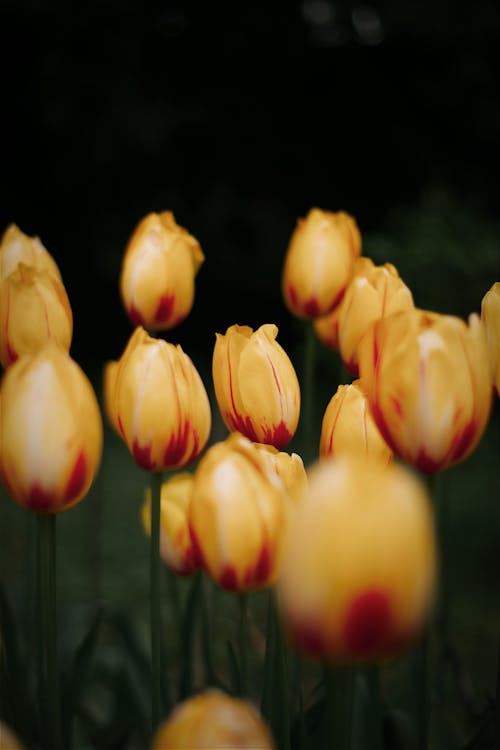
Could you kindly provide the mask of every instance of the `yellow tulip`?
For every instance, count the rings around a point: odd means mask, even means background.
[[[303,496],[307,488],[307,476],[302,459],[298,454],[294,453],[290,454],[280,451],[272,446],[264,444],[256,443],[254,445],[261,454],[261,457],[268,463],[270,473],[274,472],[280,479],[288,495],[294,503],[299,502]]]
[[[266,587],[273,583],[277,575],[283,534],[290,507],[288,496],[268,457],[243,435],[233,433],[223,442],[213,445],[202,458],[196,471],[189,512],[189,526],[200,564],[221,587],[230,591],[246,591]]]
[[[0,242],[0,280],[7,278],[17,267],[21,263],[34,268],[37,271],[46,271],[61,281],[61,275],[58,267],[54,259],[42,244],[38,237],[30,237],[23,233],[15,224],[11,224],[6,229]]]
[[[246,701],[230,697],[217,689],[209,689],[177,705],[169,717],[158,729],[153,739],[151,750],[274,750],[274,744],[269,730],[258,712],[253,705]]]
[[[167,566],[175,573],[182,576],[189,575],[199,567],[191,539],[188,522],[188,511],[193,489],[194,478],[192,474],[184,472],[172,477],[161,486],[160,536],[160,555]],[[150,535],[151,523],[151,492],[148,488],[142,511],[142,520],[144,528],[148,536]]]
[[[366,397],[361,387],[360,380],[356,380],[352,384],[339,386],[337,391],[328,404],[323,417],[320,442],[320,456],[324,458],[349,453],[361,456],[365,455],[379,460],[386,464],[391,460],[393,453],[381,435],[375,423]]]
[[[339,302],[331,312],[327,314],[314,319],[313,324],[314,330],[317,337],[327,348],[334,350],[338,350],[338,339],[339,333],[338,329],[339,321],[339,313],[343,302]]]
[[[276,340],[278,329],[274,324],[265,324],[254,332],[251,327],[235,325],[228,328],[225,335],[216,334],[212,368],[215,394],[223,420],[230,431],[239,431],[255,442],[270,444],[282,449],[290,442],[297,428],[300,409],[300,388],[294,368],[287,354]]]
[[[54,512],[65,510],[79,502],[87,492],[97,471],[102,451],[102,422],[96,397],[88,379],[69,355],[54,343],[49,343],[35,354],[22,357],[7,370],[1,385],[0,438],[0,467],[2,479],[10,495],[21,505],[33,511]]]
[[[432,474],[464,460],[474,449],[481,438],[489,417],[492,392],[485,329],[478,316],[471,314],[468,324],[456,317],[414,309],[394,314],[377,322],[362,340],[358,350],[362,385],[370,404],[375,421],[386,441],[396,454],[423,472]]]
[[[132,335],[119,363],[115,377],[114,396],[109,406],[110,415],[115,416],[119,431],[138,465],[149,471],[161,471],[186,467],[200,455],[208,439],[211,426],[211,416],[209,400],[203,383],[193,363],[180,347],[149,336],[143,328],[138,327]]]
[[[141,325],[150,330],[162,330],[174,327],[186,317],[192,308],[194,297],[194,278],[205,258],[197,240],[176,223],[173,213],[169,211],[158,213],[150,213],[139,222],[129,242],[124,255],[120,279],[120,291],[124,305],[131,320],[134,325]]]
[[[0,720],[0,750],[23,750],[24,746],[23,746],[18,738],[14,733],[4,722]]]
[[[481,316],[486,329],[492,380],[497,394],[500,395],[500,282],[495,282],[489,291],[483,297],[481,309]]]
[[[104,367],[103,384],[103,398],[105,413],[108,421],[115,431],[120,433],[117,415],[115,411],[115,392],[116,380],[119,367],[119,361],[107,361]]]
[[[278,591],[280,607],[285,626],[296,645],[314,657],[334,663],[374,663],[391,657],[410,645],[420,632],[430,613],[436,584],[436,545],[433,517],[425,487],[408,469],[394,463],[386,465],[372,459],[344,455],[338,458],[323,461],[309,472],[309,493],[292,518],[289,533],[285,542]]]
[[[71,344],[73,323],[71,307],[62,281],[46,271],[36,271],[34,267],[20,263],[12,273],[0,282],[0,361],[5,369],[21,355],[33,353],[51,339],[68,352]]]
[[[354,218],[344,212],[333,213],[314,208],[309,211],[305,219],[301,219],[292,235],[286,254],[283,272],[282,289],[286,305],[294,315],[304,318],[316,318],[330,312],[339,302],[352,275],[354,262],[361,252],[361,236]]]

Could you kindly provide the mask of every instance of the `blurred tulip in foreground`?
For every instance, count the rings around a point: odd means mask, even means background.
[[[360,381],[356,380],[352,384],[340,385],[328,405],[323,416],[320,444],[320,456],[324,458],[330,456],[336,456],[346,453],[352,453],[359,456],[365,455],[380,460],[386,464],[391,460],[393,453],[381,435],[375,423],[366,397],[361,387]]]
[[[354,218],[342,211],[335,213],[312,208],[304,219],[300,219],[290,241],[285,258],[282,281],[282,289],[285,302],[290,311],[297,316],[310,319],[329,313],[339,302],[352,275],[354,261],[361,253],[361,236]]]
[[[322,462],[309,473],[309,493],[293,517],[283,556],[278,592],[284,623],[293,641],[303,650],[315,658],[335,663],[375,663],[393,656],[411,644],[426,622],[434,597],[436,570],[436,546],[432,514],[426,491],[422,483],[404,467],[394,464],[385,466],[378,461],[343,456]]]
[[[11,729],[4,723],[0,719],[0,750],[23,750],[23,746],[20,741]]]
[[[160,555],[167,566],[175,573],[182,576],[188,575],[195,571],[198,567],[193,545],[191,540],[188,523],[188,512],[192,494],[194,479],[192,474],[184,472],[172,477],[161,485],[160,540]],[[151,520],[151,490],[148,488],[142,511],[142,520],[146,533],[150,536]]]
[[[17,267],[21,263],[31,267],[40,272],[46,271],[61,281],[61,275],[55,260],[42,244],[38,237],[30,237],[25,234],[14,224],[10,224],[5,231],[0,242],[0,280],[7,278]]]
[[[134,325],[141,325],[150,330],[161,330],[171,328],[180,323],[188,314],[192,308],[194,297],[194,278],[205,258],[197,240],[176,223],[173,213],[169,211],[158,213],[150,213],[140,221],[129,242],[124,255],[120,280],[120,291],[124,305],[131,320]]]
[[[175,346],[163,340],[150,337],[143,328],[138,327],[132,335],[114,374],[114,394],[107,408],[113,422],[115,418],[121,434],[138,465],[149,471],[161,471],[185,467],[194,461],[201,453],[208,439],[211,426],[211,416],[209,400],[203,383],[193,363],[179,345]],[[108,384],[112,386],[113,376]]]
[[[386,441],[396,454],[425,473],[435,473],[463,460],[474,450],[482,435],[489,417],[492,393],[485,329],[477,315],[471,314],[468,324],[456,317],[414,309],[394,314],[377,322],[363,339],[359,348],[361,382],[370,404],[375,421]]]
[[[287,354],[276,340],[278,329],[274,324],[265,324],[254,332],[251,327],[235,325],[228,328],[225,335],[216,334],[212,368],[215,393],[223,420],[230,431],[239,431],[255,442],[270,444],[280,449],[288,444],[296,431],[300,409],[300,388],[294,368]]]
[[[1,403],[0,422],[0,466],[2,479],[10,495],[21,505],[33,511],[54,512],[65,510],[76,504],[87,492],[97,471],[102,451],[102,422],[96,397],[88,379],[70,356],[55,344],[49,343],[35,354],[22,357],[8,369],[3,379],[0,394]]]
[[[498,395],[500,395],[500,282],[495,282],[489,291],[483,297],[481,309],[481,316],[486,329],[491,370],[493,384]]]
[[[71,308],[62,280],[46,271],[37,271],[21,262],[12,273],[0,282],[0,361],[5,369],[21,355],[33,353],[51,339],[68,352],[71,344],[73,324]]]
[[[210,689],[177,705],[169,717],[159,728],[154,736],[151,750],[271,750],[275,747],[269,730],[256,709],[248,702],[230,697],[218,690]]]

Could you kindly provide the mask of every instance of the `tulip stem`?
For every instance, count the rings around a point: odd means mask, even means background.
[[[151,638],[151,665],[152,687],[152,731],[154,732],[158,725],[161,715],[161,677],[162,673],[161,662],[161,591],[160,524],[162,473],[151,473],[151,528],[150,551],[150,616]]]
[[[370,736],[373,750],[383,750],[384,746],[382,703],[380,680],[380,671],[378,666],[371,666],[364,671],[369,692],[370,710]]]
[[[57,649],[56,585],[55,573],[56,565],[56,514],[50,513],[37,515],[38,590],[37,600],[39,612],[40,642],[39,668],[40,672],[39,679],[40,701],[44,701],[45,706],[41,707],[40,714],[45,720],[45,750],[60,750],[60,715]]]
[[[334,668],[325,664],[324,672],[325,702],[322,731],[323,735],[321,748],[338,748],[338,750],[350,750],[352,745],[353,729],[352,715],[354,686],[354,673],[352,669],[346,668]]]
[[[304,440],[304,446],[303,453],[307,463],[311,462],[315,457],[317,452],[317,447],[314,443],[314,395],[315,363],[316,343],[314,327],[311,321],[307,321],[306,326],[305,348],[304,355],[303,399],[303,408],[304,428],[303,432]]]
[[[248,595],[245,593],[240,593],[238,597],[239,605],[239,654],[240,686],[240,693],[242,697],[248,696]]]
[[[281,750],[290,750],[290,717],[288,669],[284,641],[278,617],[275,594],[271,589],[269,593],[267,622],[264,685],[262,700],[262,711],[269,723],[274,736]],[[301,688],[299,679],[296,683]]]

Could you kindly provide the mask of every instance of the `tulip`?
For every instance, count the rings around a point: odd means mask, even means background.
[[[332,350],[338,350],[339,346],[338,338],[339,334],[338,325],[339,327],[339,313],[342,305],[340,302],[331,312],[327,314],[314,319],[313,324],[314,332],[323,345]]]
[[[395,453],[424,473],[432,474],[464,460],[474,450],[482,435],[489,417],[492,392],[485,331],[479,317],[473,313],[469,318],[468,324],[456,317],[414,309],[397,313],[378,321],[362,340],[358,350],[362,385],[370,404],[375,421],[385,440]]]
[[[218,584],[226,590],[242,592],[270,586],[274,581],[278,571],[283,532],[288,518],[289,500],[282,483],[266,457],[251,441],[238,434],[231,434],[225,441],[212,446],[202,458],[196,471],[189,512],[189,523],[192,539],[201,565]]]
[[[4,722],[0,720],[0,750],[23,750],[23,746],[18,738],[14,733]]]
[[[360,381],[356,380],[352,384],[339,386],[337,391],[328,404],[323,417],[320,442],[320,454],[321,458],[349,453],[361,456],[365,455],[381,461],[386,464],[392,459],[392,452],[380,433],[375,423],[366,397],[361,387]]]
[[[190,312],[194,298],[194,278],[205,258],[197,240],[176,223],[173,213],[169,211],[158,213],[150,213],[139,222],[129,242],[124,255],[120,280],[120,290],[123,303],[134,326],[141,325],[151,330],[162,330],[171,328],[180,323]]]
[[[51,339],[68,352],[71,343],[73,324],[71,307],[62,280],[46,271],[36,271],[34,267],[20,263],[14,271],[0,282],[0,361],[5,369],[21,355],[33,353]]]
[[[495,282],[491,288],[483,298],[481,308],[481,316],[486,329],[487,338],[492,379],[494,387],[498,395],[500,395],[500,282]]]
[[[153,739],[152,750],[273,750],[274,746],[270,731],[253,705],[246,701],[230,697],[217,689],[208,689],[176,706],[170,716],[158,729]]]
[[[15,224],[11,224],[6,229],[0,242],[0,280],[7,278],[17,267],[21,263],[34,268],[37,271],[46,271],[61,282],[61,275],[58,267],[54,259],[42,244],[38,237],[30,237],[23,233]]]
[[[340,301],[352,275],[354,262],[361,252],[361,236],[354,218],[344,212],[333,213],[314,208],[309,211],[305,219],[300,219],[290,241],[285,259],[282,282],[282,289],[286,305],[292,313],[300,317],[310,319],[329,313]]]
[[[192,362],[179,345],[175,346],[163,340],[150,337],[143,328],[138,327],[132,335],[119,363],[115,378],[114,396],[109,407],[111,414],[115,415],[120,433],[138,465],[147,470],[158,472],[186,467],[201,454],[208,439],[211,426],[211,416],[209,400],[202,381]]]
[[[115,409],[115,401],[114,396],[115,392],[116,380],[119,367],[119,361],[108,361],[105,365],[104,369],[103,384],[103,398],[105,413],[108,421],[115,431],[119,433],[118,418]]]
[[[160,545],[160,555],[167,566],[175,573],[181,576],[189,575],[196,570],[198,566],[188,526],[188,510],[192,494],[194,478],[191,473],[183,472],[172,477],[162,484],[161,490]],[[151,530],[151,490],[146,490],[146,498],[142,510],[142,518],[144,529],[149,537]]]
[[[280,449],[288,444],[296,431],[300,409],[300,390],[298,380],[290,359],[276,340],[278,329],[274,324],[266,324],[254,332],[250,327],[235,325],[228,328],[225,335],[217,334],[213,355],[213,380],[216,397],[223,420],[230,431],[239,431],[255,442],[270,444]]]
[[[278,450],[272,446],[264,444],[254,443],[262,458],[268,463],[268,469],[271,473],[275,473],[282,483],[286,492],[294,504],[298,503],[303,496],[307,488],[307,476],[302,459],[299,455],[295,453],[289,454]]]
[[[376,663],[396,655],[411,644],[426,623],[433,603],[436,583],[436,543],[432,512],[425,486],[403,466],[392,463],[387,466],[373,459],[346,455],[323,461],[309,472],[309,494],[293,516],[284,549],[278,593],[283,620],[293,642],[311,656],[332,663]]]
[[[65,351],[51,342],[34,354],[23,356],[7,370],[1,385],[0,442],[0,473],[7,490],[14,500],[26,508],[40,512],[56,512],[68,509],[80,501],[87,492],[97,471],[102,451],[102,424],[97,400],[89,381],[80,368]]]

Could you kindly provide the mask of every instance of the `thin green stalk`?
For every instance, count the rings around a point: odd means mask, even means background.
[[[383,750],[384,746],[382,704],[379,667],[373,666],[364,670],[369,692],[370,718],[369,726],[371,746],[372,750]]]
[[[266,645],[264,688],[262,702],[262,710],[269,723],[280,750],[289,750],[290,746],[290,689],[285,645],[281,628],[278,617],[274,591],[269,591]]]
[[[151,639],[152,713],[152,731],[154,732],[161,718],[161,677],[162,673],[161,658],[161,585],[160,529],[161,491],[162,477],[161,473],[151,473],[151,527],[150,550],[150,617]]]
[[[498,644],[498,654],[497,667],[496,682],[495,705],[495,750],[500,750],[500,638]]]
[[[413,660],[413,677],[415,688],[415,711],[417,743],[417,750],[427,750],[428,746],[429,710],[428,685],[429,634],[427,630],[423,634],[420,641],[416,646],[412,654]]]
[[[182,647],[181,651],[182,657],[180,694],[181,700],[187,697],[191,694],[193,685],[193,657],[195,646],[195,642],[196,628],[200,605],[200,601],[202,585],[202,574],[199,570],[193,577],[191,586],[186,601],[182,630]]]
[[[335,668],[326,665],[324,669],[325,697],[325,705],[322,730],[322,742],[321,747],[327,750],[333,748],[340,750],[351,750],[353,734],[352,725],[354,682],[354,673],[353,669]]]
[[[248,594],[244,593],[238,594],[239,610],[239,627],[238,631],[239,655],[240,685],[240,692],[242,697],[247,697],[249,688],[248,679]]]
[[[314,438],[314,428],[315,416],[314,403],[315,360],[316,350],[316,340],[314,328],[311,321],[307,321],[306,325],[304,359],[303,371],[302,398],[302,412],[304,423],[303,435],[304,439],[304,444],[303,453],[305,461],[309,463],[316,457],[317,449]]]

